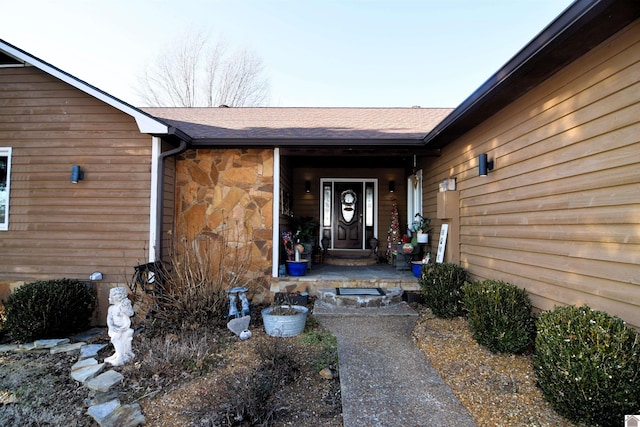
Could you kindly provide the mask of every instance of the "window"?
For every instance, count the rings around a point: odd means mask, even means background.
[[[8,230],[9,201],[11,154],[11,148],[5,147],[0,147],[0,230]]]
[[[408,177],[407,184],[407,226],[411,229],[417,213],[422,213],[422,170],[418,170],[413,174]]]

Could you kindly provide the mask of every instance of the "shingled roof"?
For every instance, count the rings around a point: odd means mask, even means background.
[[[191,137],[194,142],[211,142],[248,140],[249,141],[307,142],[320,141],[373,140],[394,142],[407,141],[418,142],[450,113],[452,109],[440,108],[251,108],[142,108],[145,112],[174,126]]]

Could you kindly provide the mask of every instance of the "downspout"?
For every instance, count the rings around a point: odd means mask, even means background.
[[[162,244],[163,206],[165,181],[164,179],[165,159],[183,152],[187,149],[187,143],[184,139],[180,139],[180,145],[175,148],[159,154],[158,159],[158,165],[156,173],[157,185],[157,190],[155,212],[155,248],[153,258],[151,260],[151,255],[152,251],[150,249],[150,262],[156,261],[160,259],[162,255]]]
[[[278,147],[274,147],[273,176],[273,203],[272,238],[273,242],[272,249],[272,277],[278,277],[280,260],[279,259],[279,227],[280,205],[280,152]]]

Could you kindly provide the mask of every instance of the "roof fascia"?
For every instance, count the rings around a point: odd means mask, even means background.
[[[134,118],[141,133],[146,133],[156,135],[165,135],[170,133],[170,129],[169,125],[165,123],[95,87],[28,53],[0,39],[0,50],[17,59],[33,66],[52,76],[57,78],[89,95],[94,97]]]
[[[607,33],[595,31],[593,43],[599,43],[637,18],[640,14],[640,3],[636,0],[577,0],[567,8],[509,61],[468,97],[450,114],[424,137],[424,142],[435,148],[441,148],[480,123],[533,87],[530,83],[522,87],[519,93],[511,88],[511,96],[500,93],[508,85],[513,85],[522,79],[525,68],[533,64],[546,54],[550,54],[569,38],[580,37],[580,29],[600,18],[611,32]],[[538,84],[585,52],[579,52],[573,57],[567,56],[566,61],[539,78]],[[628,14],[615,20],[611,20],[611,9]],[[485,106],[493,100],[498,100],[489,112]]]
[[[267,146],[276,147],[343,147],[347,146],[360,147],[364,146],[387,147],[423,147],[424,143],[421,138],[393,139],[382,139],[378,138],[374,139],[351,139],[347,138],[339,139],[309,139],[287,138],[205,138],[199,139],[195,138],[191,142],[192,147],[205,146],[258,146],[262,147]]]

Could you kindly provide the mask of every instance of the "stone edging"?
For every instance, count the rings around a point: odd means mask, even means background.
[[[36,350],[49,349],[50,354],[79,351],[79,359],[71,368],[71,378],[83,385],[89,389],[89,395],[85,402],[88,407],[86,414],[90,416],[102,427],[133,427],[145,424],[145,418],[138,403],[123,406],[118,399],[119,391],[114,387],[124,381],[124,375],[112,369],[103,372],[109,364],[99,363],[95,356],[108,344],[88,344],[84,341],[71,343],[69,338],[59,339],[36,340],[32,343],[0,345],[0,352],[26,352]],[[82,336],[89,338],[105,332],[100,329],[95,329]]]

